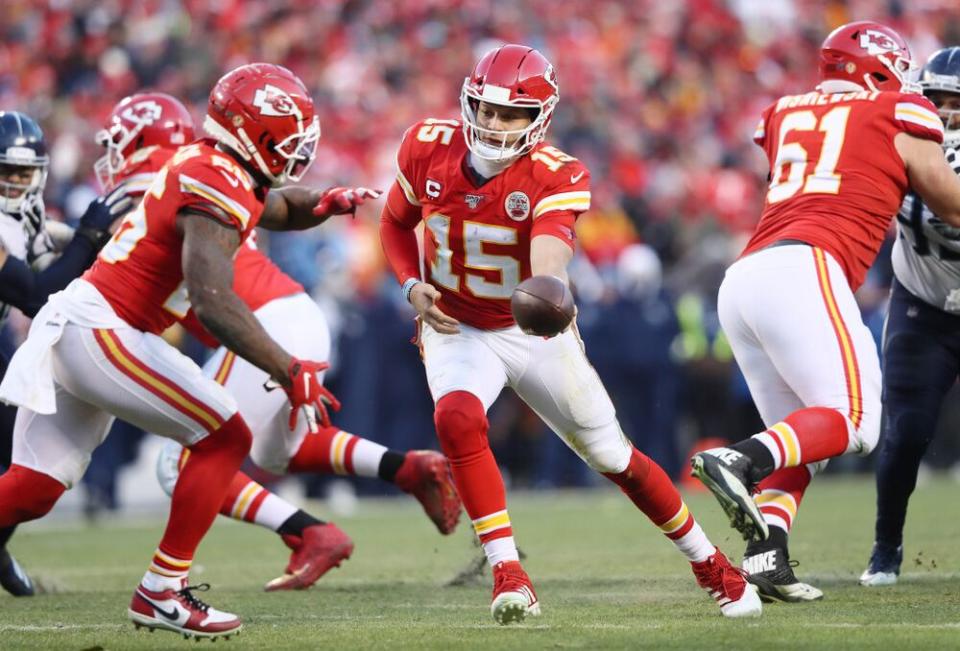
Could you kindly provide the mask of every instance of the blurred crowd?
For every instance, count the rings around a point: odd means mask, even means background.
[[[674,474],[698,438],[741,438],[760,426],[716,322],[714,298],[723,270],[744,242],[759,216],[768,165],[750,138],[761,109],[781,94],[808,91],[815,85],[817,48],[830,29],[849,20],[872,19],[892,25],[908,39],[918,61],[945,44],[960,44],[960,9],[955,0],[568,0],[349,0],[5,0],[0,25],[0,107],[26,111],[42,124],[51,145],[52,164],[46,200],[52,214],[74,220],[98,191],[91,163],[100,155],[92,137],[119,98],[147,88],[183,98],[200,122],[210,88],[222,73],[241,63],[258,60],[284,64],[305,80],[317,103],[323,133],[316,162],[303,182],[321,187],[351,183],[387,189],[395,176],[395,151],[405,129],[418,119],[458,117],[460,85],[476,58],[501,42],[519,42],[539,48],[558,68],[561,100],[547,138],[586,163],[593,173],[593,209],[578,222],[580,253],[572,273],[581,302],[579,322],[591,357],[608,384],[629,435]],[[356,216],[308,233],[265,238],[270,255],[324,304],[338,337],[333,384],[345,404],[341,423],[361,434],[397,447],[434,446],[430,401],[415,349],[406,343],[412,334],[411,314],[385,269],[377,236],[377,204]],[[516,482],[540,486],[590,481],[530,413],[508,397],[490,415],[496,451]],[[881,314],[890,268],[881,261],[861,295],[867,316]]]

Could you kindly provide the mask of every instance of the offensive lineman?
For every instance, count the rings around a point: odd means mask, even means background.
[[[874,545],[868,566],[860,578],[862,586],[882,586],[896,583],[903,555],[902,540],[908,502],[916,483],[920,461],[932,439],[943,398],[960,374],[960,231],[937,217],[913,190],[906,195],[898,214],[898,235],[892,255],[894,278],[884,335],[883,354],[883,411],[882,434],[877,466],[877,513]],[[955,148],[960,147],[960,47],[949,47],[933,53],[923,68],[919,82],[925,96],[936,106],[943,124],[947,162],[960,174],[960,158]]]
[[[540,607],[530,579],[521,567],[507,509],[503,480],[488,444],[486,412],[504,386],[509,384],[582,459],[619,486],[691,563],[698,583],[712,594],[726,617],[759,616],[762,607],[754,589],[707,538],[663,470],[631,445],[619,427],[612,403],[586,356],[574,327],[549,340],[524,334],[514,323],[508,302],[517,283],[533,274],[549,274],[564,279],[574,245],[574,219],[590,205],[589,172],[577,160],[542,142],[559,97],[555,69],[537,50],[519,45],[506,45],[485,54],[464,82],[461,95],[462,121],[428,119],[414,125],[406,132],[398,154],[399,171],[380,221],[383,248],[404,293],[420,315],[422,353],[435,406],[435,424],[442,449],[451,462],[455,483],[495,575],[491,613],[501,625],[539,614]],[[423,278],[415,229],[422,220],[425,225]]]
[[[292,432],[288,426],[290,409],[283,393],[264,389],[267,374],[220,345],[191,310],[181,323],[204,344],[217,350],[203,367],[204,374],[227,388],[238,401],[240,411],[255,439],[250,455],[258,465],[276,474],[318,472],[378,477],[417,497],[441,533],[450,534],[456,526],[460,508],[445,458],[438,453],[421,451],[398,452],[331,426],[310,434],[302,421]],[[193,123],[188,111],[174,96],[153,92],[129,96],[117,104],[97,138],[106,150],[95,166],[104,190],[123,183],[132,197],[141,198],[163,166],[181,145],[193,140]],[[278,533],[293,552],[285,574],[267,583],[266,590],[305,589],[348,556],[354,547],[348,536],[332,523],[325,523],[294,506],[238,470],[220,509],[220,514],[266,527]],[[300,284],[288,276],[259,251],[253,234],[237,252],[233,289],[259,320],[269,335],[295,356],[326,360],[330,345],[325,317]],[[171,495],[189,451],[171,439],[164,447],[156,466],[161,486]],[[334,214],[352,212],[367,199],[380,195],[365,188],[335,188],[324,195],[331,206],[322,210]]]
[[[945,161],[940,149],[944,129],[932,103],[914,91],[906,78],[914,67],[906,42],[892,28],[869,21],[840,26],[825,39],[820,51],[820,84],[815,92],[781,98],[765,110],[754,137],[767,154],[771,170],[766,205],[756,231],[740,258],[730,266],[719,291],[719,317],[767,430],[741,442],[693,456],[693,472],[711,489],[735,526],[749,542],[742,564],[766,600],[807,601],[822,598],[821,591],[796,579],[789,561],[787,538],[801,499],[819,463],[846,453],[868,454],[878,442],[880,419],[880,370],[875,344],[863,321],[853,295],[875,257],[889,224],[910,185],[945,222],[960,226],[960,181]]]
[[[317,208],[322,193],[294,187],[268,191],[301,178],[315,155],[320,126],[304,84],[285,67],[248,63],[224,75],[210,92],[205,128],[212,138],[181,148],[157,176],[141,204],[126,217],[91,269],[53,297],[36,316],[28,339],[15,354],[0,389],[2,399],[19,405],[14,438],[13,465],[0,479],[0,527],[43,516],[82,474],[115,416],[178,441],[191,451],[172,497],[168,525],[148,569],[133,595],[127,612],[134,623],[197,637],[229,636],[242,628],[239,617],[204,604],[195,593],[209,587],[187,585],[194,552],[215,518],[235,474],[250,448],[252,436],[232,396],[158,336],[192,306],[203,324],[234,351],[267,371],[308,421],[329,423],[326,406],[337,402],[315,377],[327,364],[293,358],[271,339],[243,302],[232,292],[233,256],[258,223],[271,229],[306,229],[330,217]]]

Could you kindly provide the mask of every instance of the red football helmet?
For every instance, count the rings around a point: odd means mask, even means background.
[[[313,102],[303,82],[289,70],[276,64],[254,63],[241,66],[223,76],[211,91],[204,128],[210,135],[253,166],[274,187],[300,179],[315,157],[317,144],[320,134],[319,119],[315,116]]]
[[[826,38],[821,47],[819,68],[821,81],[834,80],[848,81],[875,91],[920,92],[919,86],[909,76],[919,68],[913,61],[907,42],[892,28],[871,21],[860,21],[847,24],[837,28]]]
[[[127,159],[135,152],[146,147],[157,146],[168,148],[175,148],[194,140],[194,125],[190,113],[180,101],[166,93],[136,93],[123,99],[116,105],[108,117],[104,128],[97,132],[95,138],[97,143],[106,148],[106,153],[94,163],[94,169],[103,188],[110,188]]]
[[[461,110],[466,143],[472,153],[482,159],[498,161],[511,159],[526,153],[544,138],[559,97],[558,82],[554,67],[540,52],[527,46],[508,44],[487,52],[476,65],[471,75],[464,80],[461,95]],[[479,126],[477,118],[477,107],[481,101],[491,104],[536,109],[536,115],[526,128],[515,131],[493,131]],[[489,143],[488,139],[497,139],[502,143],[498,146]]]

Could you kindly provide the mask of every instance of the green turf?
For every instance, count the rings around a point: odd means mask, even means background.
[[[355,557],[308,592],[264,594],[261,585],[279,573],[286,563],[285,549],[274,534],[258,528],[220,521],[204,542],[195,565],[194,582],[209,581],[215,588],[206,595],[215,606],[242,614],[246,623],[241,637],[215,643],[233,649],[458,649],[675,648],[682,649],[911,648],[957,648],[960,644],[960,530],[956,504],[960,486],[942,478],[920,488],[914,496],[906,543],[905,575],[896,588],[864,589],[855,583],[866,562],[872,536],[873,486],[868,479],[836,479],[819,478],[809,493],[793,540],[793,556],[800,561],[799,574],[824,589],[826,599],[815,604],[767,606],[762,620],[726,621],[706,594],[697,588],[686,563],[623,497],[607,486],[594,492],[515,495],[510,504],[515,530],[543,605],[543,616],[520,626],[501,628],[490,619],[488,584],[452,588],[442,586],[477,553],[466,530],[446,539],[437,535],[413,503],[403,500],[361,501],[356,516],[339,521],[356,541]],[[0,649],[120,649],[195,648],[212,643],[187,641],[170,633],[134,631],[124,611],[162,529],[160,521],[145,523],[112,523],[96,528],[34,525],[19,532],[10,547],[24,565],[61,590],[58,594],[19,600],[0,594]],[[716,543],[734,555],[743,551],[712,497],[697,493],[686,499]]]

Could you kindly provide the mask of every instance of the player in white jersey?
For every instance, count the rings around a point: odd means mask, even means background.
[[[908,501],[915,486],[920,462],[934,434],[941,402],[960,374],[960,228],[952,227],[937,217],[915,192],[907,193],[898,214],[898,236],[893,249],[894,280],[883,341],[883,402],[882,441],[877,468],[877,514],[874,545],[869,564],[859,580],[865,587],[896,584],[902,559],[902,540]],[[920,82],[924,93],[936,106],[944,125],[944,145],[947,160],[960,175],[960,156],[955,148],[960,146],[960,47],[950,47],[935,52],[924,66]]]
[[[112,196],[94,201],[81,220],[80,226],[74,234],[65,226],[57,230],[45,220],[42,196],[46,181],[49,158],[43,132],[34,120],[25,114],[13,111],[0,112],[0,328],[13,306],[31,317],[45,303],[48,295],[63,288],[90,265],[106,238],[109,227],[129,206],[124,189],[120,187]],[[34,584],[5,548],[15,526],[0,528],[0,586],[15,596],[31,596],[35,591]],[[0,404],[0,471],[10,463],[12,437],[16,407]],[[6,373],[7,359],[0,351],[0,379]],[[57,259],[48,265],[55,252]]]

